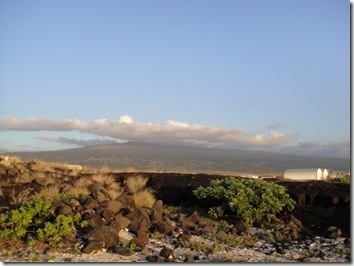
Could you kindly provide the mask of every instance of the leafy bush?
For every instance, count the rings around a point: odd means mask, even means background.
[[[33,201],[29,201],[24,205],[16,209],[0,214],[0,239],[5,240],[26,240],[30,244],[34,244],[38,240],[42,240],[47,242],[53,246],[62,244],[62,239],[73,232],[75,226],[81,228],[87,226],[87,221],[81,221],[81,215],[78,213],[72,217],[63,215],[54,216],[54,211],[52,208],[52,202],[49,200],[39,199],[35,202]]]
[[[289,211],[294,209],[295,201],[291,199],[284,186],[262,180],[255,180],[243,179],[239,180],[232,177],[216,180],[211,181],[209,186],[205,187],[199,187],[193,191],[194,195],[199,199],[209,199],[213,201],[213,207],[209,208],[208,214],[215,219],[220,218],[229,213],[236,214],[236,216],[246,221],[251,225],[255,223],[260,223],[264,221],[270,222],[276,218],[276,214],[280,213],[284,209]]]
[[[331,178],[331,182],[336,183],[341,183],[350,184],[350,176],[348,175],[344,177],[340,177],[332,179]]]

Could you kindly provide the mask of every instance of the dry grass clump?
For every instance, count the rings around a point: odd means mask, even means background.
[[[25,173],[22,173],[16,177],[15,182],[22,183],[28,183],[32,182],[35,178],[36,177],[32,175],[32,174],[28,172],[23,172]]]
[[[86,187],[91,184],[93,183],[91,182],[93,182],[91,178],[87,177],[82,177],[78,179],[77,179],[74,184],[74,186],[79,187]]]
[[[30,196],[30,195],[33,190],[32,188],[27,188],[19,192],[15,197],[15,192],[13,189],[12,194],[11,203],[16,205],[19,204],[21,205],[25,203],[29,200]]]
[[[112,188],[110,188],[106,189],[106,190],[111,200],[115,200],[118,197],[123,193],[123,190],[120,190]]]
[[[46,186],[54,184],[57,182],[56,178],[55,178],[52,176],[48,176],[45,180],[45,184]]]
[[[46,162],[34,160],[30,162],[29,161],[30,167],[30,168],[32,171],[45,172],[52,172],[54,170],[50,164]]]
[[[90,193],[89,189],[85,186],[73,186],[71,187],[65,192],[69,195],[77,198],[81,195],[89,195]]]
[[[103,185],[107,185],[109,186],[115,181],[115,177],[112,175],[100,173],[99,173],[92,175],[92,180],[95,182],[99,183]]]
[[[107,166],[106,165],[102,166],[99,170],[99,172],[108,174],[108,173],[112,172],[110,168]]]
[[[78,179],[77,179],[72,186],[67,189],[66,190],[65,192],[74,197],[78,197],[81,195],[89,195],[90,193],[88,187],[93,181],[88,177],[82,177]]]
[[[60,191],[60,185],[58,184],[53,184],[44,188],[39,192],[33,195],[33,199],[36,200],[40,199],[49,200],[55,200],[58,195]]]
[[[151,208],[155,202],[156,200],[154,196],[154,192],[152,189],[148,188],[144,188],[134,193],[133,194],[133,198],[137,207],[146,207]]]
[[[141,175],[136,175],[138,176],[132,176],[127,178],[124,182],[125,186],[128,191],[132,192],[135,203],[137,207],[147,207],[151,208],[153,204],[154,204],[156,200],[154,196],[154,192],[155,191],[150,188],[146,188],[146,183],[147,185],[148,178]]]
[[[10,163],[15,165],[20,163],[23,161],[19,158],[21,157],[15,156],[10,156],[8,160],[9,160]]]
[[[125,184],[128,189],[133,193],[135,193],[144,188],[148,180],[148,178],[140,175],[136,176],[129,177],[129,178],[125,180]]]

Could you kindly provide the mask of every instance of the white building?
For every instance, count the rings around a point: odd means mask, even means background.
[[[306,169],[287,169],[284,174],[284,178],[295,180],[322,180],[323,174],[322,175],[322,170],[319,168],[310,168]],[[327,171],[327,175],[328,177],[328,173]]]
[[[329,173],[327,169],[323,169],[322,174],[322,180],[327,180],[331,177],[329,177]]]

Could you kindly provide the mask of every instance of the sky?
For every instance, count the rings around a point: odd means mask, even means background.
[[[300,0],[294,1],[272,0],[76,0],[0,0],[0,151],[32,151],[66,149],[104,143],[119,143],[127,141],[141,141],[251,150],[260,150],[300,155],[342,158],[350,158],[350,2],[342,0]]]

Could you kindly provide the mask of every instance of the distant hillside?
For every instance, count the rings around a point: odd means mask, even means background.
[[[175,145],[150,144],[144,143],[131,142],[128,143],[90,146],[79,148],[55,151],[37,152],[22,152],[12,153],[12,155],[17,155],[23,160],[30,160],[34,159],[46,161],[65,162],[71,164],[79,164],[92,167],[98,167],[107,166],[111,168],[124,171],[128,170],[158,172],[201,173],[218,173],[222,174],[241,173],[271,174],[282,175],[285,170],[291,168],[323,168],[346,171],[350,169],[350,160],[322,158],[305,157],[258,151],[225,150],[221,149]]]

